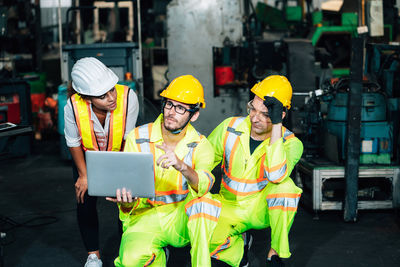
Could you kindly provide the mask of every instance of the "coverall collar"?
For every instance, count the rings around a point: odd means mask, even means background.
[[[236,131],[238,131],[244,133],[248,135],[250,135],[251,125],[250,117],[248,116],[247,116],[242,123],[240,123],[236,129]]]
[[[265,139],[255,150],[252,155],[251,153],[250,155],[249,142],[250,141],[251,125],[250,116],[248,115],[244,120],[244,121],[237,126],[235,130],[242,133],[239,139],[244,151],[247,156],[248,157],[252,156],[250,157],[257,159],[261,158],[265,152],[265,146],[269,144],[269,140],[270,138]]]
[[[150,140],[150,142],[155,143],[163,140],[161,126],[161,124],[163,120],[163,114],[160,114],[153,124]],[[189,123],[187,126],[187,130],[185,135],[183,139],[179,142],[183,142],[182,141],[186,143],[193,142],[200,142],[200,136],[192,125]]]

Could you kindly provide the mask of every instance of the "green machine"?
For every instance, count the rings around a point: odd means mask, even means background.
[[[357,13],[342,13],[340,16],[340,25],[338,25],[338,20],[336,15],[326,19],[325,20],[323,11],[317,11],[312,14],[313,24],[315,28],[311,38],[312,44],[318,49],[322,50],[327,53],[333,68],[332,73],[333,77],[339,77],[348,76],[350,72],[349,68],[350,64],[351,42],[351,38],[357,36],[358,17]]]

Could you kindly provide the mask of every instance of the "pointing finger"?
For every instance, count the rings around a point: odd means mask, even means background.
[[[156,163],[157,165],[161,165],[159,164],[168,157],[166,154],[163,154],[163,155],[159,157]]]
[[[160,144],[162,145],[156,145],[156,147],[164,151],[165,153],[168,149],[168,148],[165,143]]]

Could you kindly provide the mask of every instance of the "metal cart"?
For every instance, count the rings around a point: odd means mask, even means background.
[[[316,212],[326,210],[342,210],[345,193],[345,172],[344,167],[322,159],[312,160],[301,159],[297,166],[296,175],[296,180],[299,185],[304,190],[301,200],[304,205],[311,208]],[[399,207],[400,189],[399,179],[400,173],[400,166],[370,165],[360,166],[359,172],[358,189],[358,209],[389,209]]]

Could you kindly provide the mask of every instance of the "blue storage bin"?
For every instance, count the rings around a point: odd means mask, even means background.
[[[393,125],[388,122],[385,121],[381,122],[363,122],[361,125],[361,130],[360,135],[361,141],[366,140],[366,141],[371,140],[373,141],[372,148],[372,152],[366,152],[362,151],[362,146],[360,149],[361,154],[368,154],[387,153],[391,154],[393,150],[392,147],[391,137],[393,134]],[[346,158],[346,122],[330,121],[326,121],[324,126],[326,130],[330,133],[334,135],[338,138],[339,150],[342,159]],[[387,141],[387,145],[381,145],[386,143]]]
[[[61,158],[70,160],[73,158],[72,157],[66,144],[64,133],[64,125],[65,127],[64,118],[64,106],[67,104],[68,98],[67,84],[60,84],[58,88],[58,121],[57,130],[60,135],[60,152]]]
[[[68,84],[60,84],[58,88],[58,125],[57,129],[59,134],[62,135],[64,135],[64,107],[67,103],[68,98],[67,85]]]
[[[361,120],[362,122],[377,121],[386,121],[386,104],[384,95],[377,93],[362,93],[362,101]],[[348,93],[337,93],[334,99],[329,103],[328,114],[328,120],[335,121],[347,121],[347,111]]]

